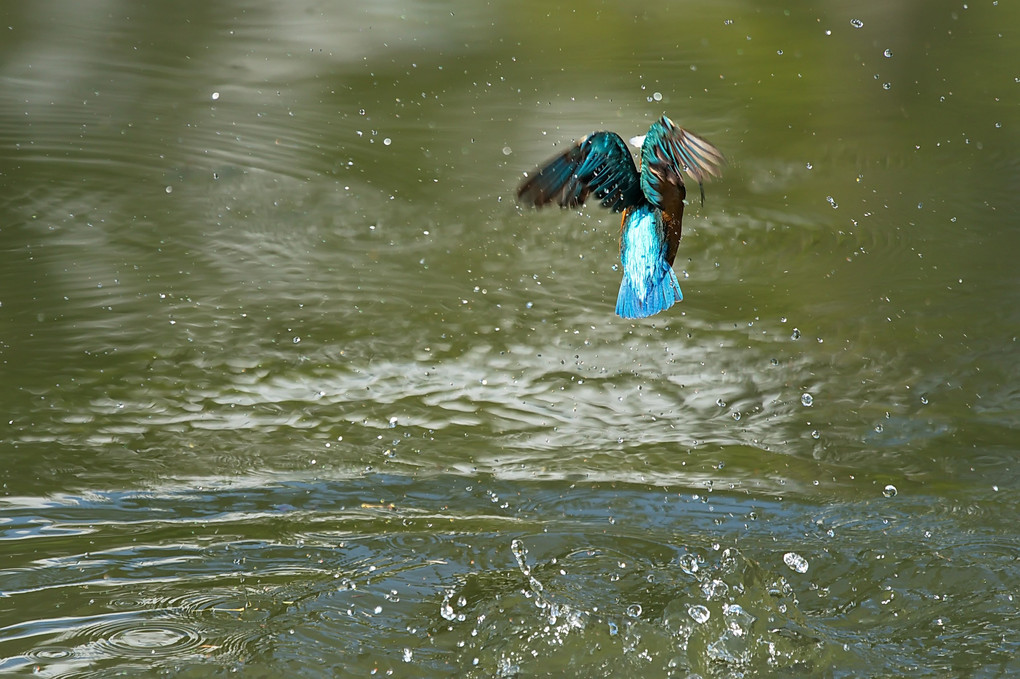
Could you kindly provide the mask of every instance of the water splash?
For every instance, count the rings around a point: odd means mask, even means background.
[[[708,608],[699,604],[689,605],[687,611],[689,616],[696,622],[700,624],[706,623],[710,619],[711,614]]]
[[[802,574],[807,572],[809,565],[807,560],[795,552],[789,552],[783,555],[783,562],[792,570]]]

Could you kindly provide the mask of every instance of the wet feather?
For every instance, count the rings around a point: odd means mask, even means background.
[[[579,207],[592,195],[606,208],[622,213],[620,253],[624,276],[618,296],[616,313],[627,318],[643,318],[663,311],[683,298],[672,266],[680,240],[686,191],[683,174],[698,182],[703,204],[705,180],[720,176],[724,158],[717,148],[702,138],[676,125],[666,116],[661,116],[643,137],[633,139],[641,143],[641,165],[639,171],[626,144],[618,134],[605,131],[592,133],[575,143],[528,176],[518,189],[518,198],[522,203],[538,207],[553,203],[566,208]]]

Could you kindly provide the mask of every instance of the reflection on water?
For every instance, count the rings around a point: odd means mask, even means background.
[[[187,677],[230,672],[378,674],[528,676],[584,667],[589,675],[749,676],[771,672],[910,675],[1015,672],[1015,530],[1018,300],[1015,83],[1005,66],[1020,56],[1003,28],[1018,20],[1014,4],[786,8],[600,5],[561,14],[544,5],[447,3],[181,7],[71,4],[58,14],[21,4],[4,8],[0,110],[0,464],[1,473],[0,670],[49,676],[101,676],[156,667]],[[615,318],[618,219],[598,211],[524,211],[511,200],[522,171],[595,128],[637,135],[664,112],[717,142],[732,163],[704,206],[690,205],[676,265],[686,299],[667,314],[637,323]]]

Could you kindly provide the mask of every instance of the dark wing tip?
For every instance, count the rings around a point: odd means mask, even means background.
[[[630,151],[619,136],[610,132],[596,132],[585,137],[565,151],[554,157],[524,180],[518,188],[517,197],[522,203],[539,207],[554,202],[563,207],[573,208],[582,205],[592,193],[604,207],[620,212],[641,199],[640,182]]]
[[[518,199],[525,204],[536,207],[541,207],[555,201],[564,207],[582,204],[588,193],[577,185],[576,169],[581,159],[580,146],[584,139],[551,159],[543,166],[532,172],[519,186],[517,192]]]

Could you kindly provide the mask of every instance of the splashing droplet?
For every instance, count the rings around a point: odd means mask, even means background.
[[[884,57],[889,58],[893,57],[893,52],[890,48],[886,48],[883,53]]]
[[[697,557],[691,554],[685,554],[679,558],[679,565],[681,569],[684,572],[689,575],[694,575],[698,572],[699,568]]]
[[[520,569],[525,576],[530,575],[530,568],[527,564],[526,559],[527,551],[522,541],[518,539],[514,539],[511,543],[511,551],[517,562]]]
[[[445,620],[452,621],[456,620],[457,616],[450,602],[453,592],[449,591],[445,596],[441,604],[440,614]]]
[[[862,20],[855,18],[850,20],[850,23],[853,27],[858,29],[863,27],[864,23]]]
[[[894,497],[898,492],[897,488],[893,484],[889,484],[884,487],[883,491],[883,495],[888,498]]]
[[[709,610],[704,605],[692,605],[688,607],[688,614],[695,622],[703,624],[709,620],[711,615]]]
[[[806,573],[809,567],[808,561],[801,556],[793,552],[789,552],[783,555],[784,563],[792,570],[798,573]]]
[[[801,397],[801,402],[803,406],[807,407],[811,407],[813,404],[813,396],[809,393],[804,393]]]

